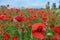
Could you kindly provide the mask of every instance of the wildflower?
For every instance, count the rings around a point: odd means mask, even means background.
[[[27,23],[27,25],[29,28],[33,25],[31,23]]]
[[[32,25],[32,34],[35,38],[39,38],[44,39],[44,31],[47,29],[45,25],[41,23],[36,23]]]
[[[4,19],[4,15],[0,15],[0,20],[3,20]]]
[[[1,29],[4,29],[5,25],[4,27],[4,24],[1,24]]]
[[[8,40],[9,36],[9,33],[5,33],[3,36],[4,40]]]
[[[46,22],[48,21],[48,18],[43,18],[43,21]]]
[[[29,18],[30,17],[26,18],[27,22],[30,22],[32,20]]]
[[[55,33],[56,32],[59,36],[60,34],[60,26],[58,26],[53,29]]]
[[[20,16],[16,16],[14,19],[14,21],[19,22],[23,22],[24,21],[24,17]]]
[[[50,27],[51,29],[55,27],[55,25],[54,24],[50,24]]]
[[[55,21],[55,18],[53,17],[50,19],[53,21]]]
[[[2,34],[3,33],[0,29],[0,34]]]
[[[18,36],[12,36],[12,39],[10,40],[18,40]]]
[[[32,20],[34,20],[38,17],[36,15],[34,16],[32,16]]]
[[[7,4],[7,7],[9,7],[9,4]]]

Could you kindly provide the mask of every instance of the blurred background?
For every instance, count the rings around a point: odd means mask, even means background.
[[[45,8],[46,6],[47,3],[50,7],[51,8],[54,6],[56,6],[56,8],[59,8],[60,1],[58,0],[0,0],[0,9],[2,7],[6,7],[8,4],[9,8]]]

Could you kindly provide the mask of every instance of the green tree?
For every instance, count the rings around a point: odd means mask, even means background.
[[[60,10],[60,6],[59,4],[59,8]]]
[[[52,9],[56,9],[56,3],[53,3],[52,8]]]
[[[49,7],[50,2],[49,1],[46,5],[46,9],[50,9],[50,5]]]
[[[1,5],[0,8],[2,9],[6,9],[8,8],[4,5]]]

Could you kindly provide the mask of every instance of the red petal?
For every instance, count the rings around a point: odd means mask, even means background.
[[[40,26],[44,29],[42,30],[46,30],[47,29],[45,25],[41,23],[36,23],[32,25],[32,29],[33,31],[37,30]]]
[[[56,27],[55,26],[54,30],[56,33],[60,35],[60,26]]]
[[[35,38],[39,38],[44,39],[44,33],[36,32],[32,32],[32,34]]]

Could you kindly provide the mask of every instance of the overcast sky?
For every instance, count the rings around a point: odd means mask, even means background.
[[[59,2],[59,0],[0,0],[0,5],[5,5],[9,4],[12,9],[12,7],[19,8],[23,7],[28,8],[45,8],[46,3],[49,1],[50,3],[51,8],[52,7],[52,3],[56,3],[56,4],[58,8]]]

